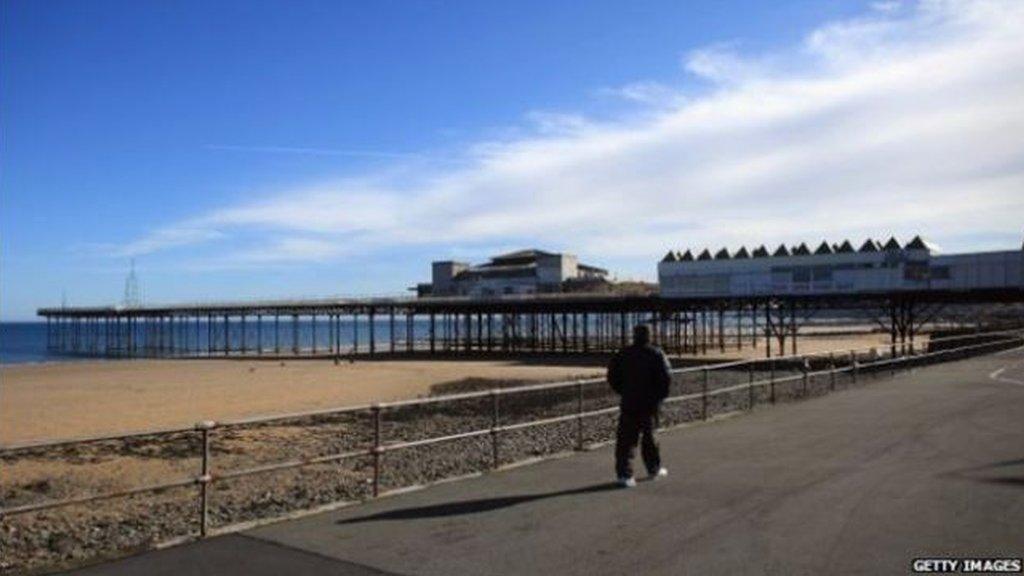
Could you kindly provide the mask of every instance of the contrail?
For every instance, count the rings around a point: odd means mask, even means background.
[[[289,154],[332,156],[374,157],[385,158],[408,158],[420,156],[418,154],[410,153],[392,152],[368,150],[336,149],[272,146],[219,145],[205,145],[204,148],[208,150],[246,152]]]

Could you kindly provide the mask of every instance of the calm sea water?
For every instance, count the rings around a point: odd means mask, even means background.
[[[87,357],[49,352],[46,348],[46,324],[38,322],[2,322],[0,326],[0,364],[31,363],[88,359]],[[301,321],[298,326],[299,346],[306,351],[313,346],[314,336],[318,350],[327,350],[330,343],[329,328],[327,322],[317,321],[315,329],[311,321]],[[186,337],[193,347],[198,339],[199,348],[205,350],[210,334],[204,321],[196,331],[192,325],[183,328],[179,337]],[[383,350],[388,346],[390,323],[386,320],[375,321],[376,344]],[[354,339],[354,328],[351,322],[342,320],[340,332],[342,350],[349,350]],[[280,344],[283,350],[289,349],[292,343],[292,322],[283,319],[280,325]],[[429,337],[429,320],[417,319],[413,324],[414,338],[421,341]],[[275,345],[271,322],[265,321],[262,336],[264,350],[270,350]],[[369,325],[364,319],[359,324],[358,333],[360,349],[365,350],[368,345]],[[212,333],[215,349],[223,345],[223,324],[216,322]],[[236,321],[232,321],[229,330],[233,345],[237,347],[241,334],[241,325]],[[245,328],[247,341],[250,348],[255,345],[257,332],[251,320]],[[395,323],[396,335],[401,344],[405,337],[405,317],[398,317]],[[438,330],[440,335],[441,328],[439,323]]]
[[[50,353],[46,351],[46,323],[30,322],[2,322],[0,326],[0,364],[41,362],[56,360],[66,360],[70,358]]]

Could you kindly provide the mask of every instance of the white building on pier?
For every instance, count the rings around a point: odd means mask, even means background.
[[[772,252],[763,245],[751,251],[744,247],[732,252],[724,248],[713,254],[706,248],[695,255],[691,250],[668,253],[658,265],[659,289],[663,297],[679,297],[811,294],[878,292],[901,290],[964,290],[994,288],[1024,288],[1024,249],[1003,251],[943,255],[918,235],[904,246],[893,237],[883,244],[869,239],[856,249],[848,240],[838,244],[823,242],[814,250],[804,244],[789,248],[782,244]]]
[[[432,263],[432,283],[416,286],[419,296],[465,296],[482,297],[517,294],[554,293],[565,291],[574,284],[584,285],[593,282],[600,283],[606,280],[608,273],[605,269],[580,263],[575,255],[563,253],[553,253],[535,249],[527,249],[496,256],[486,263],[474,266],[464,262],[450,261],[438,261]]]

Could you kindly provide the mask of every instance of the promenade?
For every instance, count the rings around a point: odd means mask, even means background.
[[[94,566],[74,573],[83,575],[316,574],[358,575],[385,574],[452,575],[501,574],[909,574],[911,559],[927,556],[1024,557],[1024,351],[1015,351],[933,366],[804,402],[761,408],[751,413],[667,432],[660,437],[670,477],[625,491],[613,486],[610,447],[420,490],[331,512]]]

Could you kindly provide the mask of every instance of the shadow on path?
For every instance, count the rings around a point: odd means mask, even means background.
[[[1024,458],[1020,459],[1005,460],[984,465],[954,470],[941,475],[947,477],[971,481],[1005,485],[1024,488],[1024,476],[1000,476],[992,477],[991,473],[1001,471],[1007,468],[1024,467]],[[979,477],[979,473],[984,473],[986,472],[990,473]]]
[[[449,503],[392,510],[361,517],[339,520],[338,525],[350,524],[382,520],[407,520],[444,517],[487,512],[537,500],[567,496],[588,494],[620,489],[615,482],[610,482],[591,486],[553,492],[492,498],[462,501]]]

